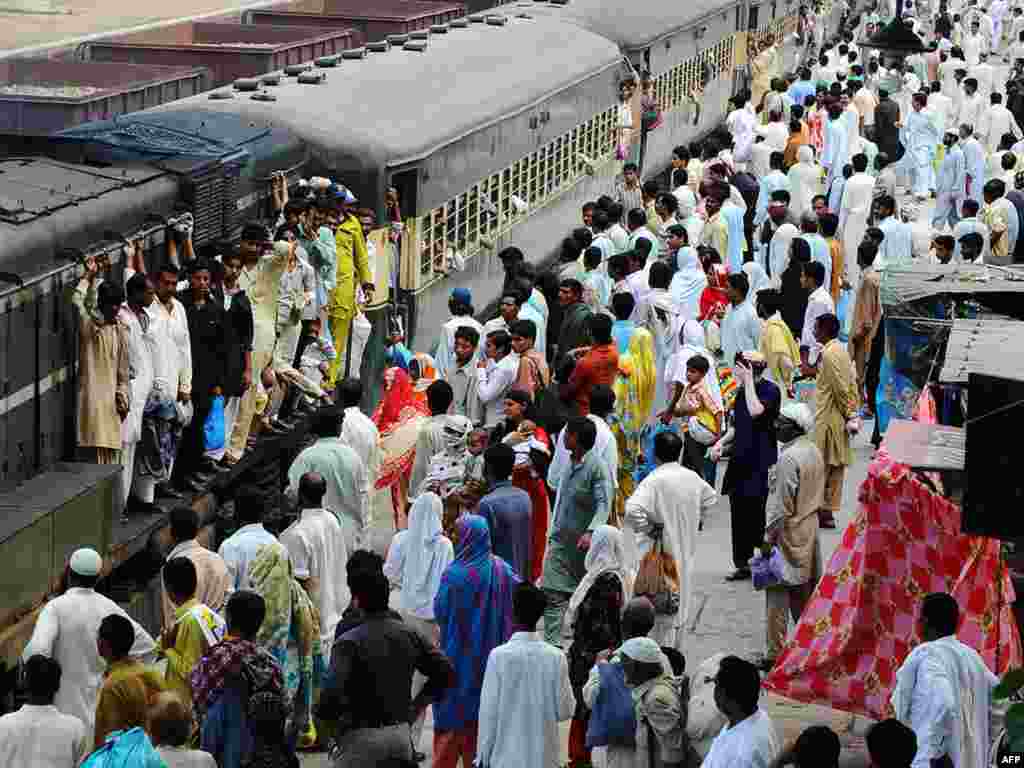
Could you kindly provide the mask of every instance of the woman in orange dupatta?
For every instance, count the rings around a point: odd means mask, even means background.
[[[407,526],[407,511],[408,485],[415,454],[415,450],[419,427],[429,416],[429,410],[422,398],[417,398],[413,383],[408,373],[397,367],[391,367],[384,370],[385,393],[373,414],[373,420],[380,434],[380,443],[383,459],[375,489],[390,488],[396,530],[404,530]]]
[[[414,396],[417,402],[426,407],[429,416],[429,410],[427,406],[426,391],[433,382],[439,379],[434,358],[429,354],[420,352],[414,354],[409,367],[410,376],[413,383]]]

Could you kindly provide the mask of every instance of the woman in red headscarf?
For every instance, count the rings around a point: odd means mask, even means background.
[[[397,367],[391,367],[384,370],[385,393],[373,414],[373,420],[379,431],[383,459],[379,477],[376,483],[376,489],[391,488],[395,526],[397,531],[407,528],[407,511],[408,485],[415,454],[416,442],[420,425],[429,417],[429,411],[422,399],[417,397],[412,380],[408,373]]]
[[[708,283],[701,295],[699,306],[699,320],[703,322],[709,319],[717,318],[719,310],[724,310],[729,304],[727,289],[728,270],[721,262],[721,257],[713,248],[700,248],[699,253],[707,278]]]

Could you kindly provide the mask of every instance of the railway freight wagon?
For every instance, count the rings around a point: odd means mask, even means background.
[[[154,216],[171,214],[180,197],[181,181],[172,174],[155,167],[136,164],[99,168],[36,157],[0,159],[0,234],[3,256],[0,271],[0,491],[9,489],[69,456],[74,447],[77,375],[77,321],[69,306],[70,292],[82,272],[78,262],[83,249],[95,255],[108,255],[116,270],[122,249],[121,234],[145,239],[153,249],[159,246],[165,226],[154,221]]]

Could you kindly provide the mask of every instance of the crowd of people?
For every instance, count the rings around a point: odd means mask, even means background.
[[[370,417],[361,411],[362,303],[373,296],[365,236],[375,224],[346,188],[318,179],[308,200],[291,201],[282,176],[273,177],[277,230],[248,225],[237,249],[194,253],[185,216],[161,266],[148,274],[141,251],[131,246],[124,289],[90,259],[73,296],[81,324],[79,447],[89,460],[122,464],[127,509],[152,509],[156,496],[180,498],[241,459],[253,430],[279,433],[308,411],[312,440],[287,471],[288,525],[271,531],[267,498],[244,485],[234,496],[235,531],[214,551],[201,545],[197,513],[182,505],[168,515],[173,547],[163,567],[163,629],[157,640],[96,589],[104,563],[87,548],[71,556],[64,593],[44,606],[23,656],[28,705],[0,719],[0,751],[13,766],[295,767],[299,749],[329,749],[335,766],[409,766],[422,760],[424,713],[433,708],[433,766],[552,768],[563,753],[558,723],[569,722],[569,766],[837,767],[840,738],[826,726],[812,726],[786,746],[760,701],[761,672],[772,669],[822,574],[819,529],[837,527],[854,437],[874,412],[885,333],[879,287],[884,273],[917,261],[1011,264],[1024,241],[1024,173],[1012,173],[1024,151],[1024,16],[994,3],[915,12],[908,0],[908,21],[930,41],[895,72],[854,41],[873,34],[895,9],[864,9],[831,40],[804,10],[800,31],[818,63],[781,71],[780,41],[768,39],[753,57],[751,90],[737,97],[723,132],[674,152],[668,187],[626,162],[612,192],[586,204],[550,268],[538,268],[515,246],[497,254],[505,270],[496,316],[481,323],[469,289],[454,287],[433,354],[411,351],[399,323],[386,338],[382,398]],[[876,768],[981,765],[988,759],[988,700],[995,679],[975,652],[955,639],[959,610],[949,594],[923,598],[917,646],[898,673],[891,719],[873,725],[866,745]],[[728,498],[734,582],[760,581],[766,605],[765,653],[757,659],[715,658],[702,695],[686,654],[698,541],[720,493]],[[395,532],[384,557],[371,551],[371,504],[386,492]],[[934,195],[931,246],[921,251],[909,219]],[[910,191],[910,209],[897,203],[897,183]],[[397,198],[389,192],[389,216],[398,223]],[[992,62],[1013,59],[1008,77]],[[691,707],[704,694],[714,706]]]

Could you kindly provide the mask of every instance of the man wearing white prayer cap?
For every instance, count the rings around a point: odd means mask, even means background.
[[[68,588],[63,594],[52,599],[40,611],[32,636],[22,654],[22,662],[37,654],[55,659],[62,668],[61,684],[53,703],[60,712],[77,717],[86,725],[87,733],[93,733],[97,698],[106,664],[98,654],[97,637],[100,624],[107,615],[116,614],[129,618],[124,610],[111,600],[95,591],[103,566],[103,558],[93,549],[83,548],[75,551],[70,558],[67,578]],[[151,662],[155,646],[153,638],[134,621],[135,641],[131,654]]]
[[[673,680],[664,670],[662,664],[663,655],[658,643],[646,635],[627,639],[619,649],[626,685],[630,688],[635,708],[636,734],[635,759],[632,764],[622,760],[616,761],[617,765],[634,764],[648,764],[648,755],[653,754],[657,759],[651,761],[650,765],[682,764],[686,757],[684,749],[684,730],[681,726],[680,716],[685,705]],[[649,742],[652,738],[657,742],[654,746]],[[609,765],[613,756],[609,750]]]
[[[762,669],[771,669],[781,652],[785,641],[790,614],[797,623],[820,575],[821,568],[818,509],[823,501],[826,475],[823,457],[814,440],[814,414],[806,404],[791,401],[782,407],[776,422],[776,435],[783,448],[776,465],[769,475],[769,494],[766,509],[766,533],[762,551],[766,556],[777,548],[781,579],[777,585],[766,588],[766,638],[767,652],[761,662]]]

